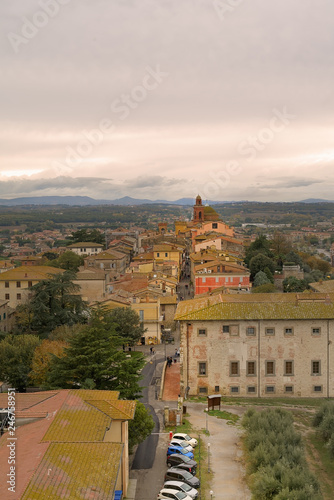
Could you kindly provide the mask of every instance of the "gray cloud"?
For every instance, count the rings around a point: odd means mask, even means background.
[[[185,179],[175,179],[159,176],[140,176],[133,179],[126,180],[124,183],[127,187],[140,189],[141,188],[146,188],[167,187],[171,187],[180,183],[181,182],[185,182]]]
[[[260,181],[258,185],[261,189],[281,189],[285,188],[288,189],[312,186],[316,184],[321,184],[325,181],[317,179],[306,179],[290,178],[286,178],[278,179],[273,179],[269,184],[262,184]]]

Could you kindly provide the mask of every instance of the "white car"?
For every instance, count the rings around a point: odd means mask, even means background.
[[[158,500],[162,499],[164,500],[168,499],[177,500],[192,500],[192,497],[181,491],[174,489],[166,488],[162,488],[157,497]]]
[[[175,433],[172,439],[176,439],[181,440],[188,443],[189,444],[193,447],[197,446],[198,442],[195,438],[191,438],[190,436],[185,433]]]
[[[175,489],[183,492],[194,500],[198,499],[198,491],[194,488],[193,488],[186,483],[179,481],[167,480],[164,484],[163,488],[166,488]]]
[[[170,445],[173,446],[180,446],[186,450],[190,452],[193,452],[193,447],[189,444],[186,441],[172,438],[171,442],[170,440]]]

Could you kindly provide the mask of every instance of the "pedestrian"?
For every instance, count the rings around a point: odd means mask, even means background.
[[[175,357],[179,356],[178,355],[178,349],[175,349]]]
[[[150,353],[152,356],[153,351],[153,347],[150,347]]]

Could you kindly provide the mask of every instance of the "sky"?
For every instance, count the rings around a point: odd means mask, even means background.
[[[309,198],[333,199],[334,167],[334,39],[333,32],[334,0],[111,0],[2,0],[0,4],[0,199],[26,196],[75,195],[110,200],[125,196],[170,200],[201,195],[204,200],[297,201]]]

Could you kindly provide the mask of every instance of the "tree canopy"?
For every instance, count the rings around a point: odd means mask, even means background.
[[[154,427],[154,423],[153,419],[151,415],[143,403],[137,402],[134,419],[129,422],[129,451],[131,452],[133,446],[140,443],[145,440],[147,436],[151,433]]]
[[[72,233],[72,240],[69,244],[80,242],[93,242],[105,245],[105,238],[103,233],[102,233],[97,229],[81,229]]]
[[[115,325],[116,333],[123,339],[123,343],[126,343],[130,345],[133,345],[138,342],[143,335],[145,331],[140,321],[140,318],[136,311],[135,311],[129,307],[118,307],[111,310],[109,314],[111,319]]]
[[[61,325],[71,325],[85,322],[87,315],[86,306],[80,295],[76,294],[79,290],[79,286],[74,284],[72,280],[75,276],[72,272],[67,271],[54,275],[50,279],[42,280],[31,288],[33,296],[30,302],[19,306],[16,321],[16,327],[25,333],[35,333],[41,337],[46,338],[57,327]]]
[[[78,272],[79,266],[82,266],[84,262],[84,258],[81,256],[76,254],[70,250],[68,250],[56,258],[51,259],[51,261],[46,263],[46,265],[51,265],[51,266],[60,268],[74,272]]]
[[[8,383],[19,392],[24,392],[29,383],[29,374],[35,349],[40,343],[38,336],[32,335],[7,335],[4,339],[0,341],[0,379]]]
[[[79,332],[68,341],[69,346],[64,349],[64,355],[61,357],[53,356],[48,379],[50,387],[73,388],[84,388],[120,391],[121,398],[132,399],[140,398],[141,390],[139,383],[141,370],[145,363],[144,356],[136,352],[128,356],[120,347],[123,341],[117,333],[115,324],[110,315],[100,310],[94,312],[88,325],[83,325]]]

